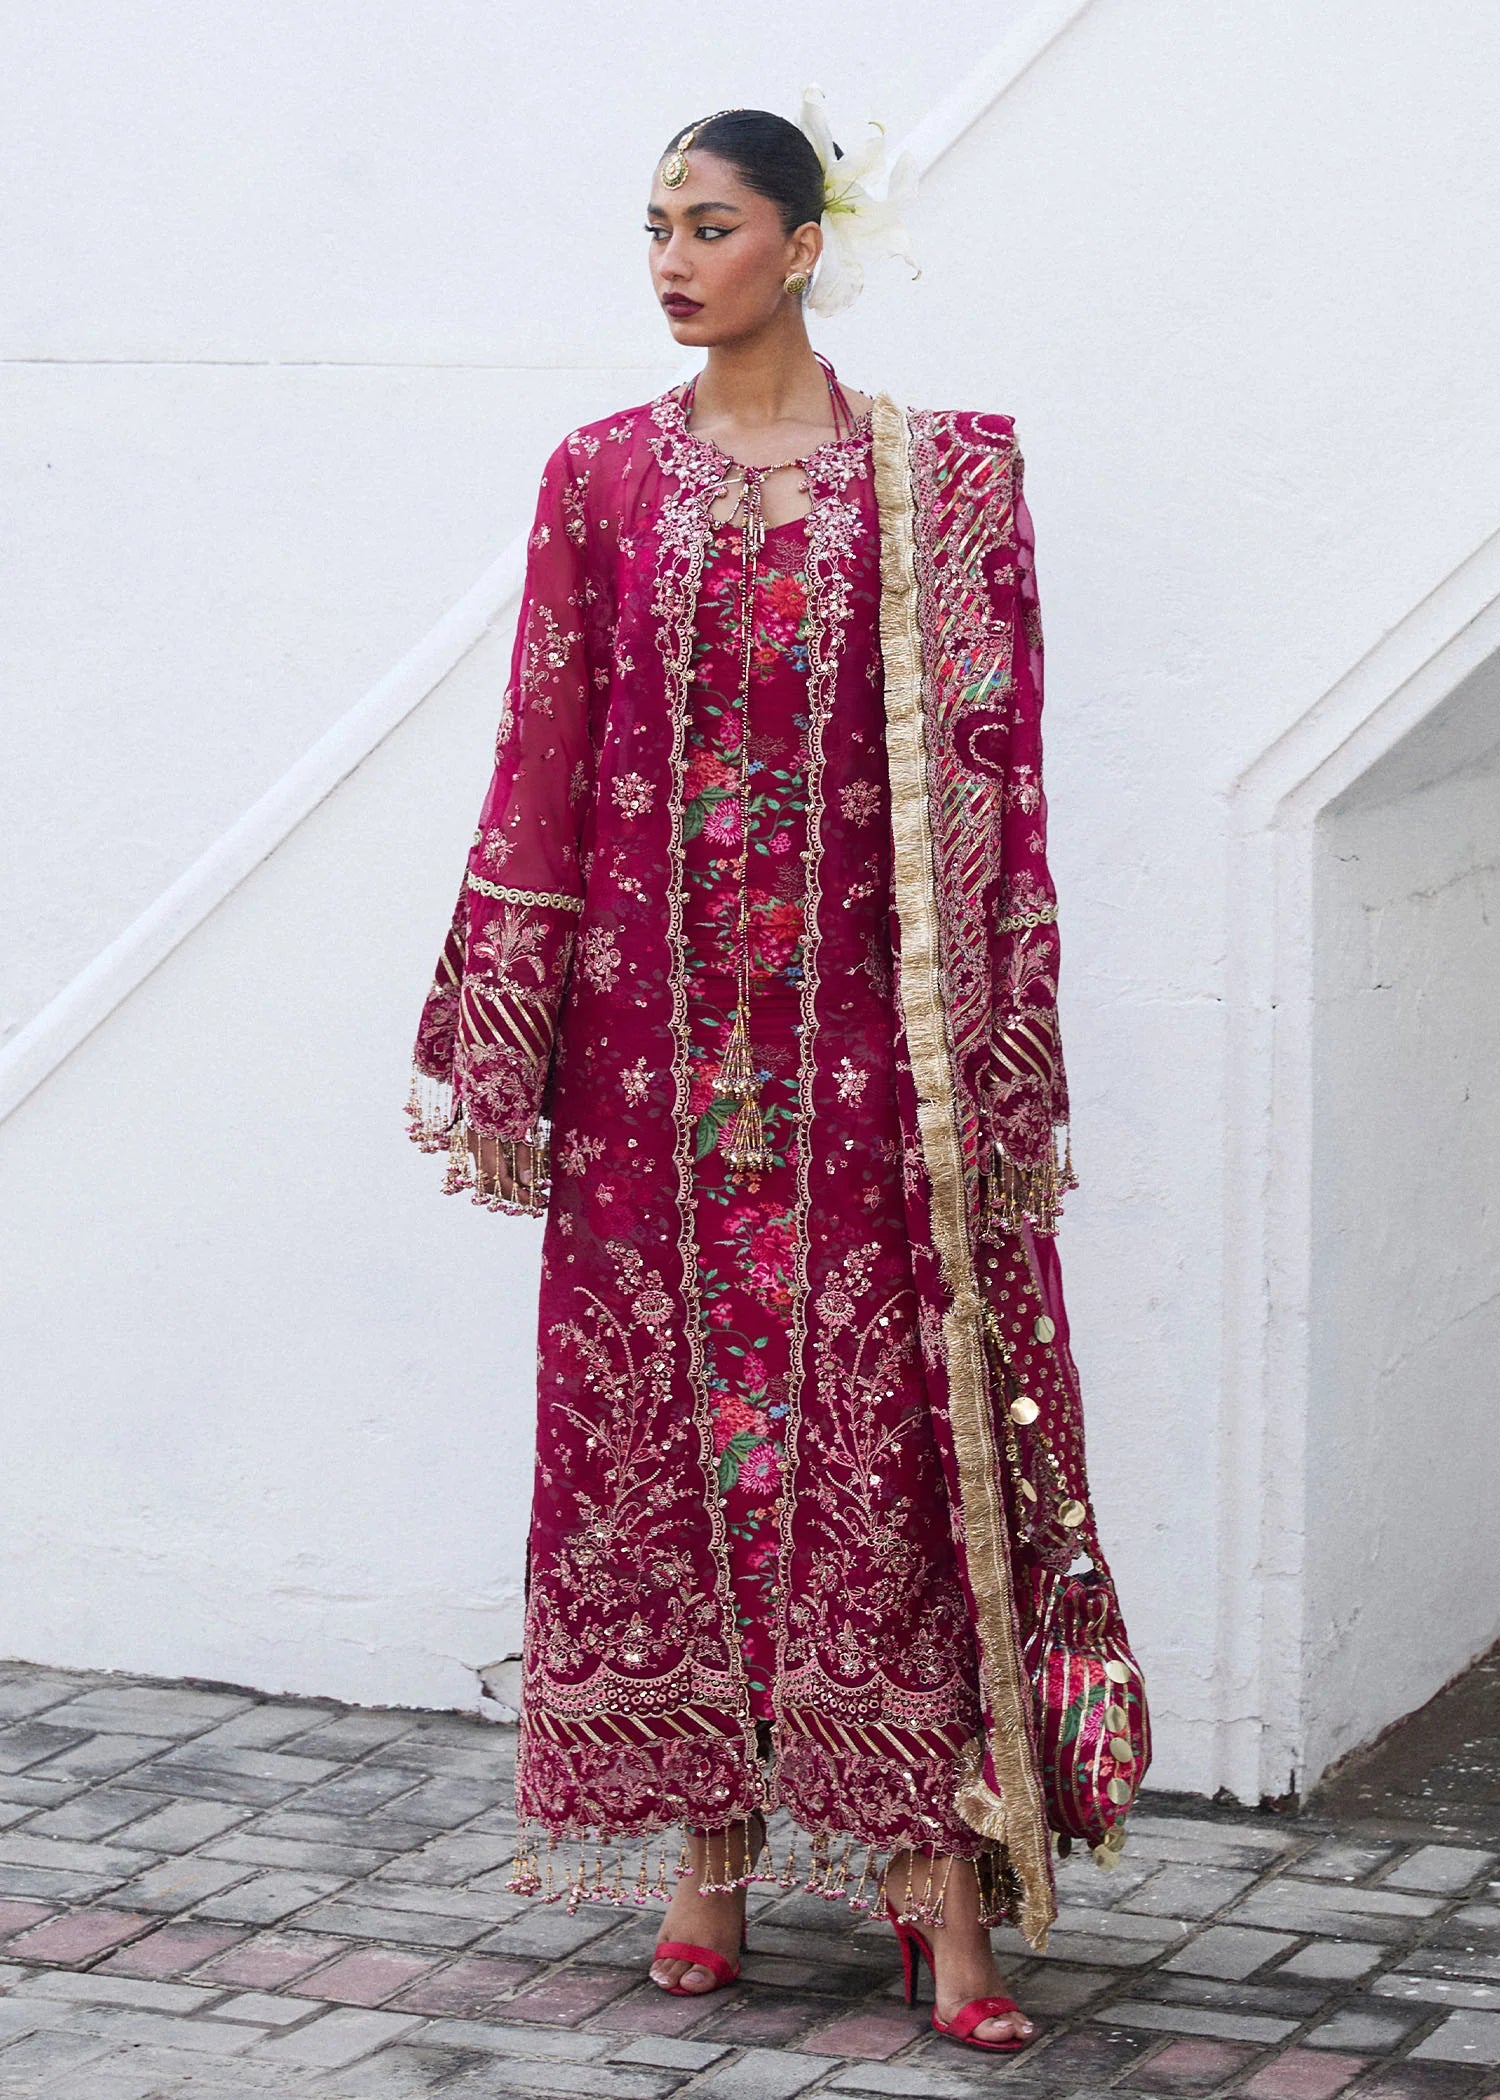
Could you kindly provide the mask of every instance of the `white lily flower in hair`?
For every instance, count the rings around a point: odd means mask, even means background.
[[[916,194],[917,163],[909,152],[901,154],[887,174],[884,127],[871,119],[871,135],[864,144],[837,156],[824,107],[824,91],[816,85],[805,88],[799,125],[814,147],[825,175],[824,211],[820,222],[825,244],[805,305],[823,316],[846,310],[863,288],[866,262],[890,257],[908,263],[915,277],[921,275],[900,213]],[[877,197],[872,184],[884,189]]]

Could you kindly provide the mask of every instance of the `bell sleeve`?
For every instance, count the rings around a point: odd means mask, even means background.
[[[527,568],[492,776],[482,805],[454,915],[420,1018],[408,1111],[410,1136],[424,1150],[448,1155],[447,1192],[471,1188],[475,1202],[514,1214],[541,1215],[549,1194],[549,1095],[554,1049],[585,888],[584,830],[592,805],[594,761],[590,730],[589,642],[597,596],[589,580],[583,488],[566,440],[545,467],[528,547]],[[532,1149],[509,1198],[476,1174],[470,1134],[494,1141],[501,1162],[517,1178],[519,1146]]]
[[[990,1156],[984,1175],[984,1213],[988,1222],[1010,1232],[1025,1224],[1044,1234],[1055,1230],[1064,1191],[1077,1186],[1067,1140],[1068,1092],[1057,1020],[1059,949],[1056,890],[1047,860],[1047,806],[1042,777],[1043,640],[1036,572],[1034,527],[1024,494],[1024,463],[1018,448],[1013,453],[1011,532],[991,577],[994,610],[1010,627],[1010,683],[1004,776],[999,815],[999,880],[991,949],[992,1032],[976,1090]]]

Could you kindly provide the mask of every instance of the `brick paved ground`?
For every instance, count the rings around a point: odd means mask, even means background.
[[[1006,2089],[1014,2100],[1231,2094],[1262,2100],[1473,2100],[1500,2089],[1500,1854],[1449,1813],[1429,1831],[1411,1816],[1419,1782],[1396,1818],[1273,1817],[1148,1801],[1112,1876],[1085,1859],[1062,1868],[1065,1911],[1041,1960],[1008,1934],[1009,1977],[1046,2036],[1017,2058],[984,2058],[936,2038],[902,2004],[889,1929],[804,1895],[757,1891],[742,1983],[703,2000],[668,1998],[642,1979],[658,1913],[532,1906],[507,1894],[509,1733],[478,1719],[262,1698],[247,1693],[0,1664],[0,2095],[55,2100],[404,2100],[422,2096],[580,2095],[598,2100],[777,2100],[808,2093],[946,2099]]]

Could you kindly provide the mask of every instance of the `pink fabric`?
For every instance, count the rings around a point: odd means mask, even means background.
[[[509,1141],[551,1134],[552,1176],[541,1259],[537,1470],[530,1540],[518,1810],[553,1838],[649,1833],[783,1804],[820,1847],[842,1838],[976,1854],[988,1846],[953,1805],[963,1751],[1001,1724],[1032,1739],[1028,1712],[995,1717],[982,1702],[947,1398],[943,1287],[894,977],[899,952],[879,635],[878,529],[867,426],[810,454],[797,650],[772,649],[754,696],[766,763],[798,778],[784,862],[802,881],[767,880],[757,1005],[780,1157],[758,1192],[730,1197],[708,1132],[704,1075],[728,999],[711,850],[729,839],[729,802],[700,809],[724,752],[694,741],[717,689],[712,503],[726,467],[668,396],[571,434],[543,477],[497,761],[446,951],[421,1023],[417,1067],[439,1093],[415,1134],[438,1145],[451,1121]],[[933,811],[979,1276],[1043,1413],[1021,1437],[1043,1494],[1029,1505],[1000,1467],[1017,1562],[1066,1562],[1081,1535],[1058,1528],[1060,1497],[1087,1494],[1071,1357],[1037,1339],[1036,1315],[1062,1303],[1050,1240],[1000,1215],[1000,1163],[1045,1174],[1066,1096],[1055,1032],[1056,953],[1040,774],[1041,639],[1027,514],[1007,418],[922,418],[916,455],[931,654],[962,703],[932,723]],[[722,1458],[741,1433],[759,1453],[758,1499],[719,1488]],[[965,503],[990,531],[979,585],[957,559]],[[946,470],[969,446],[989,463],[966,497]],[[763,1360],[764,1383],[727,1355],[731,1333]],[[1033,1438],[1050,1429],[1067,1477],[1042,1466]],[[761,1760],[755,1723],[770,1719],[774,1754]],[[785,1415],[757,1404],[785,1382]]]

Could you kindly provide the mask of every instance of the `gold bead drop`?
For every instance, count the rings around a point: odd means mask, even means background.
[[[1033,1331],[1035,1338],[1039,1343],[1046,1345],[1052,1342],[1056,1333],[1055,1323],[1050,1316],[1043,1314],[1035,1319]]]

